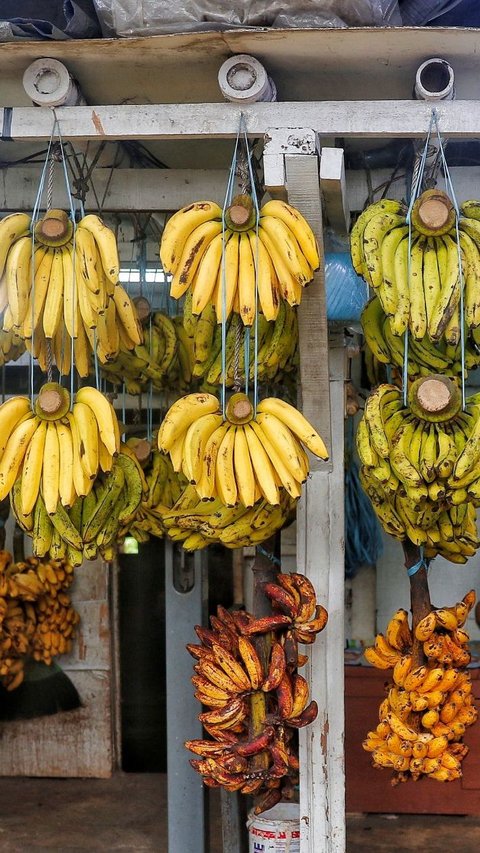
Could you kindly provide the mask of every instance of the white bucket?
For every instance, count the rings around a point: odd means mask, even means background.
[[[299,803],[281,803],[260,815],[254,815],[253,811],[249,813],[249,819],[247,824],[249,833],[249,853],[300,853],[300,834]]]

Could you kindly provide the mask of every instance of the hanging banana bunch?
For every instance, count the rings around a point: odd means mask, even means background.
[[[266,320],[276,320],[281,299],[293,306],[300,304],[303,287],[312,280],[314,271],[319,267],[318,247],[312,230],[299,211],[282,201],[269,201],[261,208],[257,236],[256,213],[250,196],[242,195],[234,198],[225,215],[225,229],[222,224],[222,210],[216,203],[208,201],[196,202],[175,213],[166,224],[160,246],[160,258],[165,272],[173,275],[170,292],[171,296],[177,299],[192,290],[192,313],[199,316],[208,304],[214,305],[217,322],[228,319],[232,311],[239,314],[245,326],[252,326],[256,311],[256,283],[258,287],[258,300]]]
[[[472,589],[462,600],[452,607],[434,609],[417,624],[414,633],[409,625],[407,612],[402,609],[396,612],[387,626],[386,634],[377,635],[374,646],[365,650],[365,657],[374,666],[382,670],[393,669],[393,681],[387,685],[388,693],[379,708],[379,723],[375,730],[369,732],[362,747],[372,754],[373,766],[379,769],[388,768],[394,771],[393,784],[423,777],[444,782],[459,779],[462,775],[461,764],[469,749],[462,741],[465,730],[477,720],[478,714],[473,701],[471,677],[466,669],[471,659],[468,648],[469,636],[464,627],[467,616],[475,602],[475,594]],[[416,666],[412,647],[415,641],[423,646],[425,665]]]
[[[477,532],[475,507],[480,506],[480,396],[468,397],[465,411],[461,411],[461,396],[458,386],[451,380],[439,374],[413,381],[408,392],[408,405],[404,406],[402,393],[396,386],[385,384],[378,387],[367,399],[364,414],[357,431],[357,449],[362,463],[361,481],[386,532],[400,540],[408,539],[415,544],[424,546],[427,559],[439,554],[452,562],[463,563],[475,553],[480,544]]]
[[[456,344],[448,344],[444,338],[434,343],[427,334],[421,341],[409,336],[408,347],[408,377],[427,376],[436,371],[448,376],[459,376],[462,371],[462,350],[460,342]],[[391,364],[403,370],[404,362],[404,338],[393,335],[389,318],[385,315],[378,296],[374,296],[364,307],[361,317],[361,324],[365,340],[373,355],[382,364]],[[478,346],[480,339],[480,329],[471,329],[465,342],[464,363],[466,373],[480,364],[480,350]]]
[[[145,324],[143,344],[136,345],[133,350],[128,350],[121,345],[117,357],[102,365],[102,373],[113,385],[125,385],[126,391],[131,394],[139,394],[147,391],[151,388],[156,391],[171,391],[182,392],[187,390],[192,378],[193,342],[185,330],[181,317],[171,318],[160,312],[154,312]]]
[[[255,808],[256,815],[270,808],[298,784],[299,761],[294,730],[307,726],[316,719],[318,712],[317,702],[310,699],[308,683],[297,671],[309,659],[298,651],[298,642],[312,644],[327,623],[328,615],[324,607],[317,605],[315,591],[309,580],[299,573],[277,574],[276,583],[264,583],[264,594],[280,609],[274,614],[260,618],[241,610],[230,613],[219,605],[216,616],[210,616],[211,628],[194,626],[201,644],[188,644],[187,649],[195,660],[195,673],[192,677],[196,698],[207,708],[198,716],[210,738],[188,740],[184,746],[200,758],[191,759],[190,764],[202,775],[204,785],[261,797]],[[262,664],[253,638],[268,635],[272,638],[266,664]]]
[[[109,471],[119,450],[120,442],[118,422],[112,406],[96,388],[84,387],[78,390],[70,411],[70,394],[65,388],[54,382],[43,385],[33,407],[28,397],[12,397],[0,406],[0,492],[2,500],[10,493],[16,481],[20,478],[23,510],[27,516],[31,513],[40,492],[43,496],[48,512],[54,512],[59,502],[65,507],[72,506],[76,496],[87,495],[99,470]]]
[[[129,534],[142,543],[152,535],[160,538],[164,536],[181,543],[185,550],[199,550],[214,542],[220,543],[229,548],[249,546],[262,542],[292,520],[296,502],[286,491],[281,490],[280,503],[274,506],[261,497],[249,509],[240,503],[233,507],[227,507],[217,498],[210,501],[202,501],[195,488],[181,472],[175,472],[169,456],[154,449],[150,454],[150,446],[144,439],[130,438],[127,443],[137,455],[144,460],[144,471],[149,492],[143,499],[133,520],[120,531],[120,539]]]
[[[16,361],[24,353],[26,348],[24,340],[12,330],[7,332],[0,328],[0,367],[10,362]]]
[[[38,360],[43,371],[47,370],[51,351],[53,359],[62,375],[70,373],[72,342],[75,367],[81,377],[88,377],[91,367],[91,356],[94,351],[102,363],[116,356],[121,345],[129,351],[142,342],[141,330],[130,298],[118,281],[119,263],[115,236],[97,215],[86,215],[76,226],[63,210],[50,209],[35,225],[33,231],[30,217],[22,213],[13,214],[0,221],[0,310],[4,311],[3,328],[24,339],[29,350]]]
[[[414,203],[411,214],[411,242],[409,258],[409,232],[404,205],[398,201],[386,199],[371,205],[357,218],[351,233],[351,255],[354,268],[376,292],[384,312],[388,317],[392,336],[400,336],[408,329],[414,341],[424,342],[425,338],[435,342],[443,340],[450,346],[456,348],[460,341],[461,326],[460,309],[460,293],[463,285],[464,319],[466,327],[476,329],[480,324],[480,202],[468,201],[461,205],[458,223],[460,246],[457,245],[454,207],[448,196],[440,190],[432,189],[424,192]]]
[[[249,351],[250,355],[249,378],[254,379],[254,358],[255,334],[257,334],[257,378],[259,382],[275,382],[284,380],[286,374],[291,373],[296,366],[298,339],[298,321],[296,309],[282,299],[275,321],[268,321],[263,313],[259,311],[257,318],[257,333],[253,324],[249,329]],[[197,317],[192,312],[192,296],[190,292],[185,299],[183,321],[186,331],[189,336],[193,350],[192,376],[202,380],[201,387],[209,388],[218,385],[222,382],[222,326],[217,324],[215,306],[210,302]],[[226,350],[225,354],[226,372],[226,387],[231,387],[235,384],[237,364],[237,376],[245,377],[245,345],[244,328],[238,313],[232,313],[226,324]],[[239,334],[241,334],[239,347],[237,357],[237,343]]]
[[[320,459],[328,459],[328,454],[323,440],[299,411],[289,404],[277,398],[266,398],[258,404],[255,416],[249,399],[244,393],[235,393],[227,403],[225,419],[222,414],[218,397],[207,393],[197,393],[180,398],[168,411],[158,431],[158,446],[161,451],[169,454],[175,471],[182,471],[189,481],[194,484],[199,497],[205,501],[217,497],[226,507],[233,507],[239,502],[245,507],[251,507],[262,497],[271,505],[280,504],[280,489],[284,488],[294,500],[301,495],[301,484],[308,478],[309,462],[304,446]]]

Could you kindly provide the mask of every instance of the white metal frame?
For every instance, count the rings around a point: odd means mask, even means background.
[[[299,508],[297,553],[299,570],[307,573],[314,581],[320,598],[330,611],[329,625],[311,652],[310,677],[313,693],[319,704],[319,719],[301,735],[302,778],[301,787],[302,853],[342,853],[345,848],[343,741],[343,428],[343,346],[331,350],[329,375],[325,305],[321,271],[312,287],[307,290],[300,311],[301,380],[304,412],[323,434],[331,434],[332,463],[315,464]],[[321,240],[321,212],[318,155],[311,143],[312,129],[320,137],[368,138],[423,137],[430,123],[431,105],[420,101],[326,101],[316,102],[258,103],[241,107],[231,104],[114,105],[59,108],[56,113],[63,137],[70,140],[144,140],[218,138],[236,138],[242,113],[250,139],[267,137],[277,174],[283,170],[288,197],[313,223]],[[49,140],[54,116],[47,110],[23,107],[1,111],[2,138],[28,142]],[[469,138],[480,136],[480,101],[441,102],[436,107],[442,133],[446,137]],[[324,178],[344,196],[343,164],[336,158]],[[307,147],[289,147],[288,135],[293,127],[297,141],[305,128]],[[344,197],[335,214],[339,222],[348,212]],[[168,176],[160,175],[165,181],[165,195],[173,188]],[[280,138],[272,142],[272,128],[276,128]],[[170,209],[164,197],[158,207]],[[281,182],[277,180],[277,190],[282,193]]]

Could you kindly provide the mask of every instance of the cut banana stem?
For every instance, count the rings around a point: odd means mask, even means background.
[[[417,380],[412,385],[409,392],[409,403],[412,410],[417,416],[431,422],[438,422],[450,420],[461,410],[461,395],[457,384],[450,379],[439,374],[434,374]]]
[[[247,423],[253,418],[253,408],[249,398],[244,394],[239,392],[232,395],[226,406],[226,418],[232,423],[237,425]]]

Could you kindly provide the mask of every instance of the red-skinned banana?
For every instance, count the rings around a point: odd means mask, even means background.
[[[194,753],[203,757],[208,756],[222,755],[226,750],[230,750],[232,746],[228,741],[212,741],[201,739],[195,739],[184,742],[185,748]]]
[[[316,595],[315,590],[310,580],[305,576],[299,573],[289,573],[300,596],[300,606],[299,604],[296,620],[297,624],[309,622],[313,617],[315,613],[316,599]]]
[[[282,585],[271,583],[263,583],[263,590],[266,595],[276,606],[287,614],[291,619],[295,620],[298,614],[298,608],[295,600],[292,595],[281,586]]]
[[[286,671],[286,659],[284,649],[281,644],[276,641],[272,643],[268,672],[266,678],[261,686],[264,692],[269,692],[276,689],[280,683]]]
[[[233,684],[237,686],[239,690],[247,692],[252,689],[250,681],[245,671],[241,665],[234,657],[231,653],[216,643],[213,643],[212,650],[218,664],[224,671]]]
[[[238,651],[243,663],[253,690],[258,690],[261,686],[264,679],[264,674],[262,664],[253,644],[248,638],[241,636],[238,639]]]
[[[300,728],[307,726],[315,720],[318,714],[318,706],[315,700],[312,700],[302,713],[297,718],[290,717],[286,722],[289,727]]]
[[[246,709],[245,704],[240,698],[236,697],[221,708],[206,712],[199,715],[200,722],[215,726],[220,729],[229,728],[237,723],[242,721],[246,716]]]
[[[253,619],[244,625],[240,632],[246,636],[250,636],[254,634],[262,634],[286,628],[291,626],[292,622],[291,618],[282,614],[276,614],[269,616],[261,617],[257,619]]]
[[[243,742],[238,742],[232,747],[236,753],[244,757],[248,757],[256,755],[265,750],[273,739],[275,732],[274,726],[267,725],[261,733],[256,737],[249,741]]]
[[[276,694],[278,706],[278,711],[280,718],[285,719],[290,718],[293,708],[294,702],[292,685],[292,681],[289,674],[285,672],[276,690]]]

